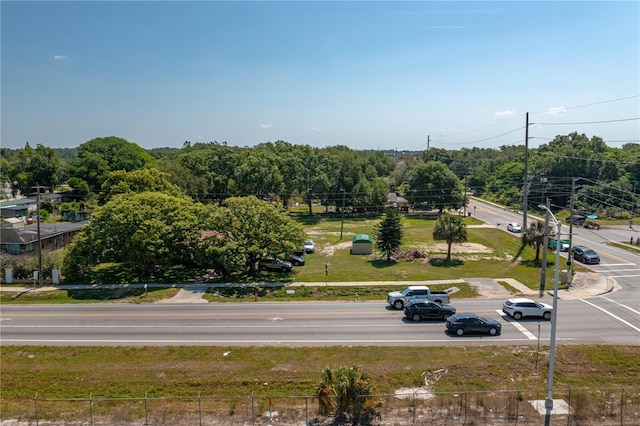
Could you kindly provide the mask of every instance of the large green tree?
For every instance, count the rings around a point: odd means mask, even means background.
[[[434,226],[433,235],[434,240],[445,240],[448,246],[447,253],[447,260],[451,260],[451,248],[453,243],[461,243],[467,241],[467,232],[466,225],[461,216],[445,215],[441,215]]]
[[[464,202],[463,187],[461,182],[457,176],[443,163],[439,161],[430,161],[418,164],[410,171],[405,191],[405,196],[411,203],[418,204],[430,209],[436,209],[440,211],[450,208],[456,209],[462,207]]]
[[[387,261],[391,261],[391,256],[394,251],[398,250],[402,243],[403,231],[402,218],[398,211],[398,209],[394,207],[388,207],[386,213],[375,227],[376,248],[386,254]]]
[[[219,258],[221,264],[226,265],[226,272],[238,270],[244,266],[251,273],[256,273],[256,264],[263,258],[270,255],[282,256],[292,254],[295,249],[301,247],[305,234],[302,225],[290,217],[288,213],[281,205],[267,202],[260,200],[254,196],[247,197],[233,197],[226,199],[222,207],[206,220],[205,228],[216,230],[206,239],[211,255]]]
[[[123,170],[112,171],[102,185],[102,190],[99,197],[100,203],[104,204],[110,200],[114,195],[135,192],[161,192],[169,195],[178,196],[183,195],[179,187],[170,181],[170,175],[159,171],[156,169],[142,169],[128,172]]]
[[[69,249],[64,261],[63,273],[68,279],[77,280],[89,274],[93,267],[106,263],[124,264],[135,271],[139,280],[147,279],[157,272],[165,271],[177,265],[186,266],[195,266],[194,258],[201,242],[201,233],[200,222],[202,217],[207,215],[203,205],[196,203],[185,197],[177,197],[155,192],[117,194],[107,203],[95,211],[92,219],[75,238]]]
[[[85,180],[95,193],[99,192],[101,186],[110,171],[121,170],[129,171],[147,168],[155,167],[155,159],[142,148],[136,144],[114,136],[101,138],[95,138],[80,145],[78,149],[78,158],[71,163],[70,170],[70,175]]]
[[[11,156],[6,175],[11,182],[14,189],[19,189],[22,194],[34,194],[38,191],[34,188],[38,185],[45,188],[41,192],[45,190],[54,191],[56,186],[59,184],[62,173],[61,164],[53,149],[39,143],[34,150],[27,142],[24,148],[19,149],[16,155]]]

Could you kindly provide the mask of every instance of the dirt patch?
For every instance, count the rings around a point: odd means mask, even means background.
[[[351,241],[347,241],[341,243],[330,245],[325,246],[320,249],[320,253],[324,255],[330,256],[334,255],[335,251],[338,250],[345,249],[351,247]]]

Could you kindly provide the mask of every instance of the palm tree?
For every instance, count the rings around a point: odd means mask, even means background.
[[[433,237],[436,240],[446,240],[448,245],[447,256],[447,260],[451,260],[451,247],[453,243],[461,243],[467,241],[467,233],[466,226],[462,218],[459,216],[444,215],[439,218],[434,228]]]
[[[540,249],[543,246],[545,229],[544,223],[539,221],[531,223],[528,228],[524,229],[521,237],[522,247],[528,245],[536,249],[536,255],[534,261],[537,262],[539,261]],[[549,227],[548,232],[549,238],[552,238],[555,234],[552,228]]]
[[[374,404],[367,403],[376,389],[369,384],[369,376],[365,373],[360,373],[358,365],[348,368],[339,366],[335,371],[326,366],[322,372],[322,382],[318,385],[317,393],[321,415],[327,415],[334,412],[338,420],[345,420],[350,418],[351,424],[358,425],[361,421],[365,423],[377,414]]]

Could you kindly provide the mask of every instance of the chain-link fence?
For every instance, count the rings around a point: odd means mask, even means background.
[[[89,396],[85,398],[43,398],[36,396],[30,399],[3,398],[1,402],[0,420],[2,425],[124,425],[170,425],[174,426],[229,425],[351,425],[350,417],[337,418],[332,415],[320,415],[319,399],[311,395],[275,397],[260,395],[221,397],[209,394],[192,397],[158,397],[108,398]],[[554,407],[548,419],[544,406],[546,391],[527,391],[523,390],[503,391],[429,393],[423,389],[401,394],[382,394],[369,396],[362,404],[370,414],[359,424],[380,425],[574,425],[625,425],[640,426],[640,387],[608,389],[558,389],[554,391]]]

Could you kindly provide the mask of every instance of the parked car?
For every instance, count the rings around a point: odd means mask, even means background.
[[[501,332],[501,324],[495,320],[478,316],[472,313],[461,313],[450,316],[446,321],[446,329],[451,333],[453,333],[459,336],[469,333],[486,333],[490,335],[499,335]]]
[[[585,222],[586,218],[585,216],[579,215],[572,215],[574,216],[567,217],[566,220],[567,223],[571,223],[573,217],[573,224],[576,225],[581,225]]]
[[[300,256],[294,255],[295,256],[291,256],[288,260],[293,266],[304,266],[305,264],[305,260],[304,258]]]
[[[593,250],[587,247],[581,246],[575,246],[572,248],[573,256],[574,260],[578,261],[584,264],[600,264],[600,258],[598,254]]]
[[[423,319],[440,320],[445,320],[455,313],[456,309],[449,305],[444,305],[430,301],[425,301],[423,302],[410,303],[405,306],[404,313],[405,317],[409,318],[416,322]]]
[[[512,222],[507,225],[507,230],[514,233],[518,233],[522,232],[522,228],[520,224],[518,223]]]
[[[544,318],[546,320],[550,320],[553,307],[547,304],[538,302],[527,298],[509,298],[503,304],[502,311],[506,314],[517,320],[527,316],[540,317]]]
[[[275,257],[268,257],[259,261],[258,268],[263,271],[268,271],[289,272],[292,270],[293,266],[291,262],[285,261]]]
[[[306,240],[303,245],[303,249],[304,253],[314,253],[315,251],[315,245],[313,241],[311,240]]]

